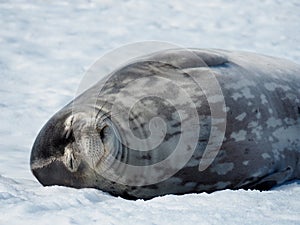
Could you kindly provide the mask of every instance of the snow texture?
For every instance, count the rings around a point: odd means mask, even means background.
[[[62,187],[42,187],[30,172],[29,161],[31,147],[38,132],[51,115],[62,107],[73,98],[83,74],[95,60],[105,53],[123,45],[137,41],[154,40],[171,42],[185,47],[216,48],[235,50],[246,50],[281,57],[300,63],[300,4],[298,0],[246,0],[242,1],[232,0],[205,0],[139,1],[135,0],[119,1],[114,0],[90,1],[85,0],[64,1],[18,0],[14,1],[0,0],[0,116],[1,120],[0,135],[0,224],[181,224],[300,224],[300,182],[296,181],[266,192],[240,190],[236,191],[225,190],[209,194],[194,194],[158,197],[149,201],[130,201],[114,197],[95,189],[83,189],[79,190]]]

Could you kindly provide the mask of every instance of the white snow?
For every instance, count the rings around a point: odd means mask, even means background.
[[[0,135],[0,224],[182,224],[300,224],[300,181],[284,185],[268,192],[248,191],[221,191],[210,194],[192,194],[180,196],[165,196],[146,201],[130,201],[111,196],[98,190],[90,189],[77,190],[63,187],[42,187],[32,175],[29,168],[29,159],[31,147],[38,132],[51,115],[71,100],[75,94],[83,74],[96,59],[117,47],[136,41],[152,40],[165,41],[188,47],[246,50],[286,58],[300,63],[300,4],[298,0],[283,1],[273,0],[256,1],[252,0],[237,1],[233,0],[206,0],[140,1],[130,0],[126,1],[106,0],[99,1],[89,0],[60,1],[22,0],[10,1],[0,0],[0,116],[1,120]]]

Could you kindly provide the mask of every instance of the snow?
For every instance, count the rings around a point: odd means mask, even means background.
[[[300,4],[298,0],[283,1],[273,0],[255,1],[251,0],[237,1],[233,0],[189,1],[174,0],[170,1],[137,1],[133,0],[123,1],[104,0],[100,1],[87,0],[63,1],[20,0],[12,1],[0,0],[0,7],[0,94],[0,116],[1,120],[0,137],[0,224],[161,224],[300,224],[300,182],[296,181],[276,188],[269,192],[224,190],[210,194],[191,194],[180,196],[171,195],[157,198],[147,201],[130,201],[114,197],[95,189],[83,189],[79,190],[63,187],[42,187],[31,174],[29,167],[29,159],[31,147],[38,132],[51,115],[71,100],[75,94],[83,74],[96,59],[108,52],[125,44],[137,41],[152,40],[165,41],[188,47],[246,50],[285,58],[300,63]]]

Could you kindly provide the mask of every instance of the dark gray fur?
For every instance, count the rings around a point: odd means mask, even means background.
[[[216,50],[201,50],[197,49],[185,50],[178,49],[155,53],[134,62],[114,72],[99,94],[99,87],[104,83],[104,79],[85,92],[54,115],[41,130],[32,148],[31,165],[33,173],[43,185],[61,185],[79,188],[90,187],[97,188],[117,196],[132,199],[141,198],[146,199],[167,194],[178,194],[208,192],[225,189],[251,189],[266,190],[290,180],[300,178],[300,66],[286,60],[251,53]],[[118,130],[118,115],[108,115],[113,104],[127,111],[126,98],[135,94],[136,90],[123,96],[119,92],[136,79],[146,77],[154,75],[176,81],[177,85],[185,89],[197,107],[199,118],[200,132],[197,147],[188,163],[170,178],[155,184],[131,186],[117,183],[104,178],[101,174],[101,163],[104,163],[107,151],[113,152],[113,157],[127,164],[141,166],[151,165],[167,158],[171,154],[179,139],[181,122],[175,108],[167,102],[150,96],[136,104],[130,115],[130,128],[137,137],[146,139],[149,135],[148,121],[153,117],[159,114],[167,123],[167,133],[162,144],[150,151],[135,151],[119,143],[112,128],[104,131],[96,127],[100,122],[90,113],[88,121],[96,121],[90,125],[86,125],[84,114],[74,117],[69,128],[66,128],[66,121],[74,112],[74,102],[81,107],[78,111],[98,113],[100,120],[106,120],[108,124]],[[208,101],[203,92],[191,79],[187,74],[203,76],[214,72],[222,90],[227,108],[227,124],[225,138],[217,156],[206,170],[199,172],[198,167],[211,131],[211,121]],[[158,80],[151,79],[144,85],[160,92],[166,92],[175,100],[180,97],[171,85],[160,86]],[[75,143],[76,137],[87,142],[87,146],[94,144],[96,148],[88,147],[85,154]],[[176,106],[188,115],[190,109],[186,102],[181,102]],[[104,139],[100,141],[106,150],[97,147],[99,136]]]

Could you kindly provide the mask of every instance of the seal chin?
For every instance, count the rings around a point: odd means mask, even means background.
[[[42,167],[31,167],[32,171],[34,175],[42,185],[46,186],[57,185],[73,187],[78,188],[82,187],[82,183],[85,179],[83,178],[86,177],[81,175],[84,173],[81,173],[77,170],[75,173],[66,168],[65,164],[61,161],[57,160],[55,160],[50,163]],[[83,171],[83,168],[80,170]]]

